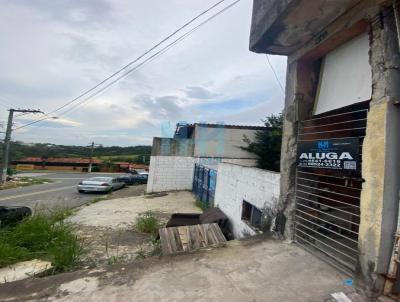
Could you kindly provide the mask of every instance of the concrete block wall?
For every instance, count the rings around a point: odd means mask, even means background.
[[[222,161],[224,163],[229,163],[244,166],[253,167],[257,166],[257,159],[244,159],[237,158],[239,159],[229,158],[223,158]]]
[[[268,216],[273,219],[276,214],[280,188],[280,174],[278,173],[251,167],[247,167],[228,163],[219,163],[218,170],[217,183],[215,197],[215,204],[226,214],[230,221],[233,233],[236,239],[250,235],[255,235],[257,232],[241,219],[242,211],[242,207],[243,199],[256,207],[263,212],[264,216]]]
[[[254,141],[257,130],[251,129],[235,129],[218,127],[220,128],[212,128],[205,126],[197,125],[195,129],[194,142],[194,157],[209,157],[222,158],[255,159],[258,157],[254,154],[241,148],[249,145],[243,140],[246,136],[250,141]]]
[[[151,156],[149,171],[149,177],[146,191],[149,193],[166,191],[183,190],[191,190],[192,188],[195,158],[191,157],[177,156]]]
[[[154,156],[193,156],[194,148],[193,139],[183,139],[181,138],[177,139],[171,138],[153,137],[152,151],[151,155]]]

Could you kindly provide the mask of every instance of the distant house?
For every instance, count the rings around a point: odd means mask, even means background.
[[[193,124],[177,124],[174,136],[173,138],[159,137],[153,137],[152,153],[150,161],[149,178],[147,188],[147,192],[156,192],[174,190],[188,190],[192,188],[193,177],[195,164],[205,165],[211,167],[215,167],[221,162],[237,163],[246,166],[255,166],[257,157],[253,154],[243,149],[247,144],[244,139],[253,140],[256,132],[265,128],[261,126],[247,126],[216,124],[195,123]]]
[[[90,160],[83,158],[58,158],[27,157],[12,161],[12,168],[19,170],[70,170],[80,172],[87,172],[89,167]],[[92,159],[92,171],[107,172],[127,172],[134,169],[141,169],[148,170],[148,165],[140,164],[135,164],[127,162],[111,162],[110,164],[106,163],[102,160],[96,159]]]
[[[137,169],[142,170],[148,170],[149,166],[144,164],[135,164],[127,162],[113,162],[112,164],[117,167],[118,172],[128,172],[128,171]]]
[[[79,158],[54,158],[30,157],[26,157],[21,159],[11,161],[12,167],[18,170],[69,170],[82,172],[87,171],[90,163],[89,159]],[[93,167],[99,167],[102,162],[101,160],[93,159],[92,162]]]

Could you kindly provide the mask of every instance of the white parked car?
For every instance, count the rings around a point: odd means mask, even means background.
[[[117,177],[94,177],[92,178],[86,179],[80,182],[77,187],[78,192],[82,193],[87,192],[108,192],[125,187],[125,182]]]
[[[134,170],[130,170],[130,174],[137,175],[137,174],[142,175],[147,175],[149,174],[148,171],[147,171],[144,169],[132,169]]]

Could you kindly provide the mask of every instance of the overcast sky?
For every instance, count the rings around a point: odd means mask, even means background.
[[[251,53],[248,49],[252,0],[243,0],[236,5],[201,28],[185,40],[99,96],[55,120],[48,120],[14,132],[13,139],[29,142],[86,145],[93,140],[104,145],[127,145],[150,144],[153,136],[160,136],[172,132],[177,121],[198,122],[224,122],[228,124],[257,125],[267,114],[280,112],[283,107],[283,94],[264,55]],[[146,0],[2,0],[0,14],[0,117],[4,124],[7,117],[7,106],[39,109],[49,112],[77,96],[132,60],[190,19],[218,0]],[[271,61],[283,86],[285,81],[286,58],[271,56]],[[20,126],[41,116],[26,115],[16,118],[14,127]]]

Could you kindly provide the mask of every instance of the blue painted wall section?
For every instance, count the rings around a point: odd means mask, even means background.
[[[193,183],[192,190],[199,200],[207,207],[213,207],[214,205],[215,192],[216,188],[217,175],[217,171],[199,164],[195,164]]]

